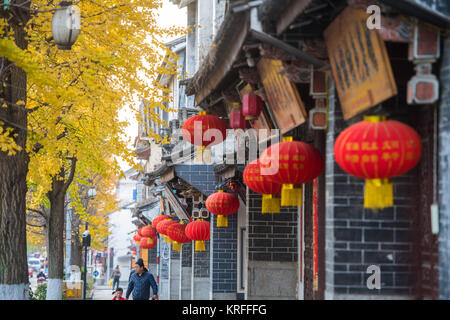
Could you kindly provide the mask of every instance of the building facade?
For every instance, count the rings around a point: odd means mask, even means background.
[[[202,25],[193,32],[167,45],[181,57],[178,62],[187,75],[186,79],[158,78],[174,94],[172,107],[179,112],[160,116],[174,122],[167,133],[173,137],[171,144],[161,146],[161,157],[142,176],[143,187],[161,212],[185,223],[201,217],[211,222],[210,240],[206,242],[206,251],[196,252],[191,244],[184,244],[180,254],[160,238],[157,247],[144,253],[156,270],[162,299],[423,299],[449,299],[450,205],[448,201],[448,122],[450,70],[450,42],[446,34],[450,21],[450,5],[444,1],[375,1],[353,0],[344,1],[298,0],[233,1],[171,0],[180,7],[187,6],[187,26]],[[247,163],[226,162],[228,156],[236,157],[240,150],[250,148],[250,143],[238,144],[234,133],[230,132],[225,142],[212,147],[210,159],[198,162],[198,151],[176,133],[185,120],[202,110],[228,121],[232,105],[242,104],[242,95],[253,92],[263,101],[261,112],[256,121],[246,122],[247,129],[270,132],[275,141],[287,136],[314,146],[324,158],[325,168],[317,178],[303,185],[302,206],[282,207],[278,214],[261,214],[262,195],[251,191],[243,182],[242,173]],[[379,210],[371,210],[364,206],[365,179],[355,177],[342,170],[336,161],[334,150],[337,138],[348,127],[364,120],[364,116],[385,116],[413,127],[420,137],[422,153],[419,163],[411,170],[393,179],[393,205]],[[228,227],[217,227],[217,217],[206,210],[204,203],[207,197],[221,188],[236,195],[240,203],[239,211],[228,217]],[[270,139],[260,139],[258,146],[258,156],[265,150]],[[372,283],[374,277],[379,279],[379,286]],[[155,217],[147,215],[147,224]],[[136,214],[142,220],[142,210]]]

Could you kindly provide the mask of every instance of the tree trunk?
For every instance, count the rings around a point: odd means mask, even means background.
[[[71,254],[71,265],[75,265],[79,267],[81,271],[82,263],[82,243],[79,238],[80,220],[79,215],[76,214],[72,214],[72,233]]]
[[[65,199],[67,190],[73,180],[76,167],[76,158],[72,158],[71,169],[69,176],[65,182],[65,172],[64,165],[57,176],[53,177],[52,186],[52,190],[47,194],[50,202],[50,212],[47,225],[47,241],[48,245],[47,249],[48,255],[48,271],[47,300],[62,300],[62,287],[64,268],[64,250],[65,208]]]
[[[64,203],[65,197],[64,180],[57,180],[57,177],[53,177],[52,190],[49,194],[50,206],[50,213],[48,221],[47,233],[48,249],[47,247],[48,257],[48,275],[47,300],[62,300],[62,286],[64,266],[64,238],[63,234],[64,230]],[[62,169],[61,174],[64,178],[64,170]]]
[[[3,129],[12,128],[17,135],[15,139],[16,143],[22,150],[11,156],[0,150],[0,300],[29,300],[29,284],[27,270],[26,239],[26,195],[27,189],[26,180],[29,159],[25,150],[26,144],[27,113],[24,108],[11,105],[21,100],[26,102],[27,92],[27,80],[26,73],[20,68],[13,66],[0,79],[0,99],[6,101],[8,106],[0,109],[0,115]],[[29,18],[26,10],[16,9],[13,13],[13,17],[8,20],[9,28],[14,34],[16,44],[23,49],[27,48],[26,33],[23,27]],[[29,1],[11,1],[26,8],[30,6]],[[3,63],[11,63],[5,59]],[[24,23],[20,27],[19,23]]]

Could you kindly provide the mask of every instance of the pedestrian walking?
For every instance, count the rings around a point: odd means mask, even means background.
[[[135,273],[131,275],[130,280],[126,294],[126,298],[127,300],[132,292],[133,300],[149,300],[150,296],[150,288],[152,289],[153,293],[152,299],[158,299],[157,292],[158,290],[156,282],[152,274],[145,268],[144,263],[142,259],[138,259],[135,265]]]
[[[116,291],[119,287],[119,282],[121,275],[120,269],[118,264],[115,269],[113,271],[111,277],[112,280],[113,278],[113,284],[112,286],[113,290],[113,294],[116,287]]]
[[[128,300],[123,297],[122,298],[123,293],[123,289],[122,288],[118,288],[114,293],[115,294],[112,300]]]

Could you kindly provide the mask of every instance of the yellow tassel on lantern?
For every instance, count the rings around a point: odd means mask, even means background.
[[[195,251],[205,251],[206,249],[205,250],[205,245],[204,241],[195,241]]]
[[[393,186],[389,179],[366,179],[365,182],[364,209],[365,208],[376,210],[385,208],[393,206]]]
[[[178,242],[174,241],[172,242],[173,246],[172,245],[173,250],[180,252],[181,252],[181,244]]]
[[[281,201],[281,205],[282,207],[291,206],[301,206],[302,204],[302,189],[301,187],[297,187],[296,188],[294,184],[283,184],[282,186]]]
[[[226,215],[218,215],[217,220],[217,227],[228,227],[228,219]]]
[[[267,194],[263,194],[262,199],[262,214],[269,213],[279,213],[280,211],[280,198],[275,195]]]

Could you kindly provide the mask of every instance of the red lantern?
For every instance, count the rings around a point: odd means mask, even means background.
[[[183,223],[176,223],[178,224],[173,224],[167,227],[167,235],[173,242],[173,249],[179,252],[180,252],[181,248],[181,244],[190,242],[192,240],[186,236],[185,231],[186,225]]]
[[[141,230],[142,232],[142,227],[137,230],[137,234],[142,237]]]
[[[137,234],[133,236],[133,238],[137,244],[138,244],[142,237],[138,234]]]
[[[168,216],[163,214],[161,214],[157,216],[152,220],[152,226],[155,228],[157,228],[157,224],[161,221],[168,219],[170,219],[172,218]]]
[[[254,120],[258,118],[261,112],[262,106],[262,102],[261,98],[257,95],[253,93],[247,93],[243,95],[242,100],[242,113],[245,117],[246,120]]]
[[[164,236],[165,241],[169,243],[171,242],[169,237],[167,235],[167,229],[170,225],[178,223],[176,221],[169,219],[168,220],[164,220],[158,223],[156,228],[159,233]]]
[[[140,242],[140,247],[144,249],[151,249],[155,247],[157,243],[157,238],[147,237],[143,237]]]
[[[267,170],[272,169],[271,175],[266,175],[269,180],[282,184],[281,206],[300,206],[302,203],[302,194],[301,185],[311,181],[321,173],[324,167],[324,161],[319,151],[312,146],[302,142],[292,140],[292,137],[285,137],[282,142],[276,144],[271,146],[264,151],[260,158],[260,165],[261,169],[265,168]],[[263,169],[260,173],[264,174]]]
[[[199,115],[194,116],[186,120],[182,126],[182,134],[184,139],[194,145],[199,146],[203,148],[210,145],[214,145],[218,144],[222,142],[226,139],[226,131],[227,127],[225,123],[219,118],[213,115],[207,115],[206,112],[199,112]],[[217,132],[208,129],[216,129],[219,131]]]
[[[230,112],[229,117],[230,123],[230,127],[233,129],[241,129],[246,130],[247,126],[246,120],[238,104],[238,107],[233,107]]]
[[[278,183],[272,181],[268,179],[267,175],[261,175],[260,168],[260,164],[258,159],[249,163],[245,168],[243,174],[243,179],[245,184],[254,192],[259,193],[263,195],[262,200],[262,213],[280,213],[280,197],[276,196],[281,194],[282,185]]]
[[[156,237],[157,231],[156,233],[156,229],[151,226],[146,226],[142,228],[141,233],[143,237]]]
[[[218,215],[217,222],[217,227],[228,227],[228,222],[227,215],[230,215],[236,212],[239,208],[239,201],[237,197],[230,193],[222,192],[224,191],[220,190],[218,192],[211,195],[207,197],[205,205],[207,209],[213,214]]]
[[[334,148],[335,159],[340,167],[346,172],[357,177],[366,179],[364,204],[364,208],[381,209],[393,205],[393,185],[388,179],[405,173],[414,167],[419,162],[422,150],[420,137],[414,129],[398,121],[388,120],[383,116],[365,116],[364,120],[349,127],[340,134],[336,140]]]
[[[202,219],[198,219],[188,224],[185,229],[185,233],[188,238],[195,241],[195,251],[205,251],[205,246],[204,241],[210,239],[210,223]]]

